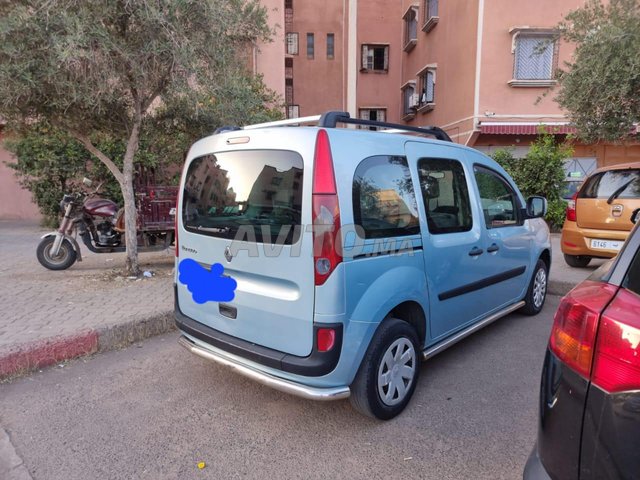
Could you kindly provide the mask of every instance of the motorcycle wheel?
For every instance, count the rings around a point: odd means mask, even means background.
[[[37,257],[39,262],[48,269],[53,270],[63,270],[68,268],[74,264],[77,258],[77,254],[69,240],[64,239],[61,245],[57,256],[53,256],[51,252],[55,239],[55,236],[50,236],[43,239],[37,247]]]

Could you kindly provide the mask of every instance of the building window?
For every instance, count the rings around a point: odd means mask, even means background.
[[[307,33],[307,58],[309,59],[313,59],[314,57],[314,49],[315,51],[314,44],[314,34],[312,33]]]
[[[409,51],[414,48],[417,42],[417,26],[418,8],[412,5],[407,11],[403,17],[404,21],[404,51]]]
[[[366,44],[362,46],[362,71],[388,72],[389,56],[389,45],[380,45]]]
[[[285,78],[288,79],[292,79],[293,77],[293,58],[285,58]]]
[[[359,118],[365,120],[375,121],[380,122],[386,122],[386,109],[380,108],[371,109],[370,107],[366,109],[359,109]],[[371,126],[364,126],[362,127],[371,130],[377,130],[379,127]]]
[[[335,36],[332,32],[327,34],[326,43],[326,51],[327,59],[334,59],[335,53]]]
[[[408,119],[408,117],[413,117],[417,108],[419,101],[418,95],[416,93],[415,84],[416,83],[412,82],[405,85],[402,89],[402,113],[403,119]]]
[[[300,114],[299,105],[288,105],[287,108],[287,118],[291,119],[292,118],[299,118]]]
[[[421,111],[427,111],[432,109],[435,103],[435,68],[427,68],[418,74],[419,101],[418,104],[418,109]]]
[[[554,73],[555,54],[557,43],[555,35],[544,34],[516,33],[514,40],[514,80],[541,80],[552,81]]]
[[[293,0],[285,0],[285,9],[292,9],[293,7]]]
[[[294,101],[293,88],[293,79],[289,78],[290,79],[285,79],[285,103],[288,105],[292,105]]]
[[[290,55],[298,55],[298,51],[299,37],[298,33],[290,33],[292,32],[286,34],[286,53]]]
[[[425,32],[429,32],[437,24],[439,20],[438,9],[438,0],[423,0],[423,25],[422,30]]]

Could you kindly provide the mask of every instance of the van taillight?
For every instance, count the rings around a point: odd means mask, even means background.
[[[570,221],[577,221],[577,214],[576,207],[578,191],[572,195],[571,199],[567,202],[566,215],[566,219]]]
[[[590,377],[599,318],[601,313],[616,293],[616,287],[606,283],[586,281],[563,298],[555,315],[549,343],[550,350],[567,365],[585,378]]]
[[[640,389],[640,301],[636,295],[622,288],[602,316],[599,327],[594,359],[592,382],[610,393]]]
[[[315,285],[322,285],[337,266],[342,260],[340,253],[340,213],[330,145],[328,135],[325,130],[319,130],[316,139],[312,200]]]
[[[320,352],[325,352],[329,351],[333,348],[335,344],[336,334],[335,330],[331,328],[319,328],[317,331],[317,350]]]

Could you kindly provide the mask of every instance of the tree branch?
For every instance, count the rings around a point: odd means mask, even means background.
[[[87,136],[83,135],[76,131],[67,127],[64,127],[70,135],[80,142],[87,150],[101,161],[109,170],[114,176],[118,182],[118,183],[122,185],[124,181],[123,173],[119,170],[115,163],[95,146]]]

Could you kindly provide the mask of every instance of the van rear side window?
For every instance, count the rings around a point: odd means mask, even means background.
[[[281,244],[291,244],[296,242],[300,235],[302,200],[303,160],[296,152],[275,150],[254,150],[226,152],[206,155],[193,160],[189,166],[184,186],[182,205],[182,218],[186,231],[216,237],[262,243]]]
[[[420,232],[415,195],[406,157],[396,156],[373,156],[362,161],[357,168],[354,177],[353,192],[354,219],[356,224],[362,227],[366,238],[379,238],[412,235]]]

